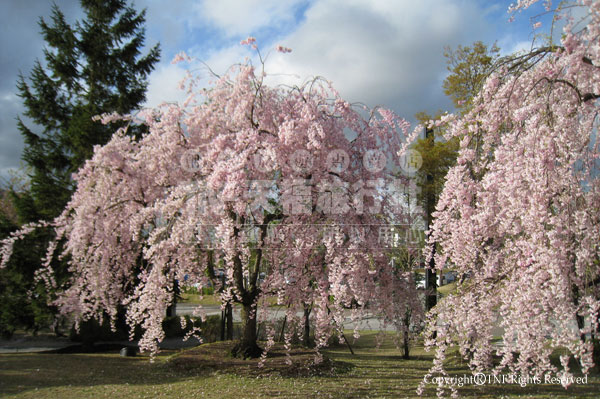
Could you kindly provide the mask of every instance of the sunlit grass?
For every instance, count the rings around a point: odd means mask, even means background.
[[[213,352],[207,347],[206,352],[162,352],[152,364],[146,356],[123,358],[116,353],[94,354],[0,354],[0,397],[5,398],[126,398],[236,398],[410,398],[417,397],[415,390],[431,365],[432,355],[419,348],[413,348],[411,360],[404,360],[390,341],[384,342],[380,349],[375,349],[375,333],[367,333],[352,345],[356,355],[351,355],[346,345],[338,345],[325,351],[326,356],[333,360],[333,368],[326,372],[285,374],[281,367],[271,365],[260,371],[254,368],[257,361],[245,363],[230,358],[217,343]],[[600,379],[596,373],[588,377],[588,384],[572,386],[567,390],[557,385],[535,385],[522,388],[518,385],[500,386],[465,386],[458,391],[465,397],[474,398],[597,398],[600,391]],[[448,371],[454,375],[468,374],[468,367],[454,356],[448,366]],[[293,357],[295,367],[300,368],[313,356],[309,351],[299,350]],[[432,386],[424,393],[426,398],[436,396]]]
[[[180,301],[182,303],[197,304],[201,304],[205,306],[212,306],[212,305],[216,306],[221,304],[218,296],[211,294],[205,295],[201,298],[200,294],[194,293],[182,293]]]
[[[452,282],[452,283],[447,284],[437,288],[438,292],[443,295],[447,295],[455,292],[457,288],[457,284],[456,282]]]

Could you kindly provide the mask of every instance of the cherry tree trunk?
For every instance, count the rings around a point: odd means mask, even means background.
[[[403,357],[405,359],[410,359],[410,352],[409,337],[409,333],[408,329],[405,329],[403,333],[403,350],[404,348]]]
[[[225,310],[226,326],[227,333],[226,334],[226,339],[229,340],[233,340],[233,307],[231,303],[227,303]]]
[[[255,308],[253,309],[252,304],[248,304],[244,303],[241,310],[242,326],[242,335],[239,342],[235,346],[232,351],[233,356],[247,358],[256,358],[261,356],[263,350],[258,346],[257,339],[257,313]]]
[[[310,321],[309,316],[310,318],[311,309],[308,304],[304,304],[304,333],[303,342],[304,346],[309,347],[310,345],[310,325],[309,323]]]

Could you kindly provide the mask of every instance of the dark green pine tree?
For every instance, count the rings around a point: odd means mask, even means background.
[[[85,13],[85,19],[72,26],[67,23],[63,14],[58,7],[54,6],[50,25],[42,18],[39,23],[43,37],[47,44],[45,51],[46,68],[37,60],[30,77],[30,83],[21,75],[17,84],[18,90],[26,108],[25,114],[34,122],[36,128],[30,128],[19,117],[18,126],[25,139],[25,149],[22,160],[32,168],[30,197],[18,202],[17,207],[23,222],[55,218],[63,210],[74,189],[71,177],[93,153],[93,145],[105,144],[116,129],[116,125],[105,125],[92,120],[93,116],[107,112],[128,113],[139,108],[144,101],[147,87],[147,77],[159,59],[160,51],[157,44],[145,56],[141,56],[144,39],[145,11],[138,13],[123,0],[81,0],[81,5]]]
[[[25,139],[25,149],[22,157],[28,168],[29,190],[11,193],[19,224],[42,220],[51,220],[62,212],[75,189],[72,176],[93,153],[93,146],[107,143],[119,124],[105,125],[91,119],[94,115],[111,112],[128,113],[140,108],[145,100],[148,76],[159,59],[160,51],[158,44],[142,55],[145,36],[145,11],[137,12],[123,0],[80,0],[86,18],[70,26],[59,8],[54,4],[50,22],[40,18],[39,25],[46,44],[44,65],[38,59],[27,80],[21,73],[17,85],[18,92],[26,108],[25,114],[31,121],[30,125],[18,117],[18,127]],[[0,302],[8,305],[0,307],[0,321],[4,311],[21,327],[35,330],[47,324],[56,310],[44,304],[53,295],[34,283],[33,274],[40,265],[51,233],[40,231],[35,234],[35,239],[28,239],[15,245],[15,252],[7,268],[0,272],[11,279],[19,293],[26,292],[35,293],[27,301],[24,295],[13,295],[9,306],[0,292]],[[17,227],[2,218],[2,237]],[[65,262],[57,267],[59,280],[65,281],[68,274]],[[11,316],[14,307],[19,307],[28,316],[17,319]],[[131,133],[137,135],[143,133],[138,126]]]

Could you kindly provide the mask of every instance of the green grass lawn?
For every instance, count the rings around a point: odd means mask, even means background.
[[[216,296],[211,294],[205,295],[200,300],[200,295],[196,293],[182,293],[180,302],[183,303],[197,304],[201,304],[205,306],[216,305],[221,305],[219,298]]]
[[[281,373],[284,356],[277,352],[273,360],[280,363],[277,369],[268,365],[263,370],[256,369],[256,362],[231,359],[223,352],[213,352],[212,356],[202,357],[201,352],[162,352],[153,364],[144,356],[124,358],[115,353],[97,354],[0,354],[0,398],[112,398],[236,398],[395,398],[416,397],[415,389],[430,366],[432,356],[415,347],[412,360],[401,359],[401,353],[388,341],[379,350],[374,348],[374,333],[367,333],[353,345],[356,355],[351,355],[345,346],[337,346],[326,351],[326,356],[333,361],[332,369],[324,373],[302,373],[292,376]],[[535,385],[522,388],[516,385],[496,386],[464,386],[459,392],[466,398],[597,398],[600,393],[600,376],[593,374],[588,379],[588,384],[572,386],[567,390],[558,385]],[[468,368],[454,359],[448,366],[449,373],[457,375],[468,374]],[[305,350],[294,356],[296,368],[313,356]],[[435,397],[434,388],[430,388],[423,397]],[[206,347],[205,353],[210,353],[210,347]]]
[[[452,283],[447,284],[437,288],[438,292],[443,295],[447,295],[456,291],[456,287],[457,283],[456,282],[452,282]]]

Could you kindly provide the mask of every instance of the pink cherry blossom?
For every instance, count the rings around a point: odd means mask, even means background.
[[[290,53],[292,50],[290,48],[279,45],[276,46],[276,51],[283,53]]]
[[[274,297],[287,308],[287,347],[294,335],[303,335],[305,319],[295,316],[309,308],[316,327],[316,359],[320,359],[319,349],[326,345],[334,331],[339,331],[349,311],[354,319],[373,314],[404,332],[407,311],[412,317],[410,324],[418,326],[424,317],[409,270],[398,270],[390,261],[389,248],[381,245],[375,230],[359,235],[356,230],[395,221],[391,198],[375,186],[390,172],[385,169],[367,169],[363,164],[364,153],[377,148],[400,154],[417,135],[409,132],[409,124],[391,111],[374,112],[368,120],[362,117],[368,110],[351,107],[326,80],[316,79],[297,88],[270,87],[249,63],[233,67],[205,90],[192,90],[193,101],[184,106],[169,103],[139,113],[133,122],[147,124],[149,133],[136,141],[120,129],[105,146],[95,148],[94,155],[76,174],[77,189],[63,214],[52,223],[62,246],[51,245],[40,277],[52,284],[52,256],[67,256],[73,277],[56,301],[62,312],[83,319],[102,316],[105,311],[114,321],[119,307],[126,307],[129,326],[142,326],[141,348],[156,353],[164,334],[161,323],[173,296],[175,281],[216,285],[222,289],[222,302],[239,302],[246,317],[242,344],[251,347],[257,321],[268,322],[262,309],[268,297]],[[345,169],[335,173],[326,166],[329,152],[340,151],[349,158]],[[343,213],[317,207],[317,199],[331,198],[335,193],[322,187],[335,187],[336,201],[346,201]],[[294,153],[305,154],[314,161],[305,168],[290,163]],[[6,263],[16,236],[2,242],[2,263]],[[223,267],[225,286],[214,275],[216,267]],[[268,327],[270,344],[276,329]],[[20,234],[30,233],[33,226],[26,226]],[[249,37],[242,44],[252,44],[256,41]],[[357,187],[363,187],[358,199]]]
[[[256,39],[254,37],[250,36],[244,40],[243,40],[239,43],[242,45],[251,45],[255,43],[256,41]]]
[[[430,314],[429,333],[437,333],[425,342],[436,351],[436,359],[428,377],[435,374],[446,375],[443,364],[447,349],[456,344],[474,372],[510,372],[525,376],[552,375],[569,378],[568,358],[576,358],[585,374],[593,364],[591,336],[598,337],[600,269],[600,184],[598,170],[599,141],[597,137],[600,90],[600,2],[585,1],[589,12],[587,25],[580,32],[571,32],[566,26],[561,45],[555,49],[539,49],[540,59],[521,65],[518,57],[512,65],[490,76],[474,102],[474,108],[463,117],[447,120],[448,134],[462,138],[457,165],[450,170],[434,216],[430,244],[437,243],[439,249],[435,255],[436,267],[456,270],[460,276],[457,293],[444,298]],[[559,347],[562,354],[560,368],[550,362],[550,354]],[[492,341],[498,326],[502,329],[502,345],[496,347]],[[535,1],[519,1],[519,8],[528,6]],[[494,363],[493,355],[501,359]]]

